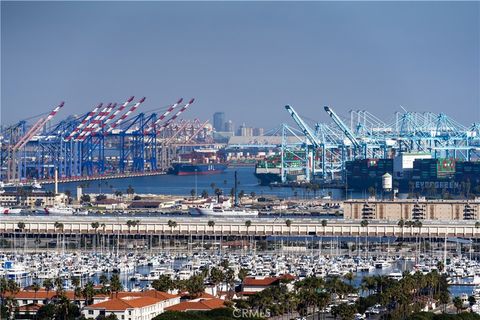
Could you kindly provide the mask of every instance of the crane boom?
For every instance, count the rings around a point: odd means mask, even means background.
[[[134,98],[134,96],[132,96],[126,100],[124,104],[123,104],[108,117],[104,123],[103,126],[105,126],[111,121],[118,115],[118,113],[122,112]]]
[[[111,112],[112,108],[112,103],[110,103],[100,111],[95,117],[80,133],[76,139],[78,141],[82,141],[86,139],[103,119]]]
[[[13,148],[13,150],[17,150],[21,148],[28,143],[28,142],[33,136],[37,134],[44,125],[55,116],[58,111],[64,106],[64,102],[63,101],[55,108],[44,118],[39,119],[30,129],[17,143]]]
[[[194,102],[194,100],[193,98],[179,110],[168,120],[162,125],[160,127],[158,131],[162,131],[163,130],[167,127],[181,114]]]
[[[75,129],[66,137],[66,141],[68,141],[75,137],[79,132],[88,122],[92,118],[93,118],[100,108],[102,107],[103,103],[101,103],[90,112],[87,115]]]
[[[173,111],[173,109],[177,107],[183,100],[183,98],[180,98],[176,103],[170,106],[169,107],[150,127],[146,130],[146,134],[150,132],[165,119],[165,117]]]
[[[119,125],[132,113],[144,102],[146,98],[144,97],[141,99],[134,105],[124,114],[119,118],[112,124],[110,126],[104,133],[104,135],[106,135],[116,128]]]
[[[197,128],[191,136],[186,139],[185,144],[186,144],[193,140],[205,127],[208,124],[209,120],[206,120],[205,122],[200,125],[198,129]]]
[[[300,128],[314,146],[315,148],[319,148],[321,144],[322,143],[318,140],[313,131],[303,120],[294,109],[290,105],[286,105],[285,108],[288,111],[295,122]]]
[[[348,127],[338,116],[333,110],[333,109],[327,106],[324,106],[324,110],[327,112],[334,122],[342,131],[352,143],[353,144],[355,148],[361,148],[360,144],[353,133]]]

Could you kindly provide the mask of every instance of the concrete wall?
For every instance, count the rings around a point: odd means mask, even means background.
[[[287,226],[284,219],[251,219],[251,226],[247,228],[244,219],[217,219],[213,227],[208,227],[208,222],[211,218],[181,217],[174,219],[177,223],[177,228],[170,228],[167,221],[173,218],[140,218],[140,224],[129,231],[125,221],[129,219],[123,218],[118,220],[106,217],[21,217],[26,226],[22,232],[17,227],[19,217],[10,216],[0,220],[0,233],[15,233],[19,234],[24,232],[38,234],[54,234],[58,233],[73,234],[94,234],[95,230],[91,227],[91,223],[95,221],[105,225],[105,229],[99,228],[96,233],[114,236],[118,234],[126,235],[130,234],[155,235],[192,235],[196,236],[204,234],[211,235],[234,235],[263,237],[273,235],[310,236],[355,236],[359,235],[384,236],[401,236],[405,234],[443,237],[445,236],[480,237],[480,228],[475,228],[475,221],[440,221],[424,220],[421,228],[413,227],[400,228],[397,224],[399,219],[371,221],[367,227],[362,227],[359,220],[339,220],[335,219],[329,220],[327,226],[323,227],[321,223],[322,219],[314,218],[295,219],[290,227]],[[55,220],[64,224],[63,230],[54,227]]]

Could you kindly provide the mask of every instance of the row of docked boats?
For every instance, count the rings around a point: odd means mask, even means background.
[[[226,259],[229,265],[234,267],[237,272],[241,269],[245,269],[250,276],[276,276],[284,274],[290,274],[300,278],[309,276],[328,277],[343,277],[350,272],[362,276],[369,274],[380,274],[387,275],[395,279],[400,279],[405,271],[426,273],[437,269],[440,259],[427,257],[420,259],[417,263],[401,256],[392,256],[362,257],[317,255],[302,253],[273,253],[263,254],[251,252],[220,254],[204,251],[188,255],[181,253],[160,253],[149,255],[142,253],[127,253],[120,255],[109,252],[105,253],[85,252],[73,252],[65,253],[48,251],[39,253],[9,254],[0,254],[0,275],[16,280],[28,278],[35,279],[45,279],[59,276],[65,279],[77,278],[91,278],[106,273],[119,273],[127,275],[132,281],[153,281],[161,275],[167,275],[174,279],[185,279],[205,269],[220,265]],[[480,282],[480,263],[466,258],[455,258],[450,261],[443,270],[454,283],[460,279],[464,279],[471,283]]]

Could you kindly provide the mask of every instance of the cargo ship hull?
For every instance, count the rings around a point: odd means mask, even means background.
[[[176,163],[172,165],[170,173],[181,176],[190,175],[201,175],[218,174],[222,173],[226,170],[227,166],[226,164],[196,164],[180,163]]]

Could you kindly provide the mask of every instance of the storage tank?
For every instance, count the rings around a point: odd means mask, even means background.
[[[392,175],[388,174],[390,173],[385,173],[382,177],[382,186],[383,190],[392,190]]]

